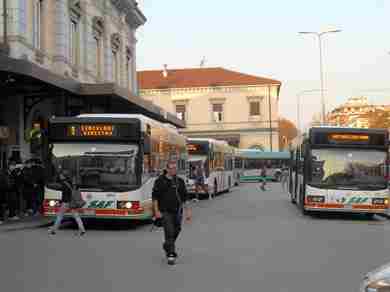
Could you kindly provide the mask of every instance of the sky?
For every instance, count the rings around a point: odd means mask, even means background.
[[[390,0],[274,0],[270,1],[248,0],[235,1],[231,0],[139,0],[139,6],[148,20],[137,32],[137,70],[162,69],[164,63],[170,68],[198,67],[204,56],[206,60],[205,67],[222,67],[249,74],[276,79],[282,82],[280,97],[280,114],[296,123],[296,95],[303,91],[320,89],[319,56],[318,42],[314,35],[300,35],[298,31],[319,31],[329,29],[342,29],[340,33],[324,35],[323,48],[326,108],[330,109],[344,102],[351,96],[367,96],[373,104],[390,104]],[[308,124],[314,114],[321,111],[320,94],[317,92],[302,94],[301,117],[303,125]]]

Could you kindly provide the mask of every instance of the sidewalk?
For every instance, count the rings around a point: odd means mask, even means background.
[[[46,218],[41,215],[39,216],[31,216],[25,217],[15,221],[8,221],[10,220],[3,222],[4,223],[0,225],[0,232],[15,230],[31,229],[45,226],[51,223],[53,219],[51,218]]]

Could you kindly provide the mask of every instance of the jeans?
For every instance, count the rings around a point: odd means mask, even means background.
[[[52,228],[53,231],[57,231],[59,228],[63,219],[64,215],[64,214],[69,207],[69,203],[62,203],[58,213],[57,214],[56,220],[55,223]],[[72,214],[72,215],[76,222],[80,231],[85,232],[85,229],[82,221],[77,210],[73,209],[71,210]]]
[[[181,231],[182,217],[183,212],[182,209],[175,213],[163,212],[162,216],[163,218],[162,222],[163,222],[164,235],[165,239],[163,246],[163,248],[167,255],[174,254],[176,253],[175,248],[175,243]]]

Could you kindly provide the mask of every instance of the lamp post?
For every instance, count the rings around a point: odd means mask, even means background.
[[[323,66],[322,45],[322,36],[326,34],[332,33],[336,33],[341,32],[340,28],[335,30],[329,30],[320,32],[316,32],[306,31],[298,32],[301,34],[311,34],[316,35],[318,39],[319,51],[320,72],[321,92],[321,96],[322,116],[322,125],[326,124],[325,123],[326,109],[325,105],[324,86]]]
[[[296,95],[297,101],[297,127],[300,132],[301,130],[301,123],[300,112],[301,104],[300,100],[303,94],[317,92],[321,91],[321,89],[311,89],[309,90],[305,90],[301,91]]]

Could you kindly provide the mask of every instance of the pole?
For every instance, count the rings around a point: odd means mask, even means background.
[[[321,120],[322,125],[325,125],[326,113],[325,102],[324,89],[324,85],[323,66],[322,45],[322,43],[321,38],[322,34],[317,34],[318,36],[319,45],[320,69],[321,91],[321,98],[322,116],[322,122]]]
[[[272,136],[273,138],[272,127],[272,114],[271,109],[272,111],[271,100],[270,88],[268,85],[268,95],[269,111],[269,124],[270,130],[269,128],[270,137],[269,135],[270,145],[270,151],[273,151],[273,141]]]

